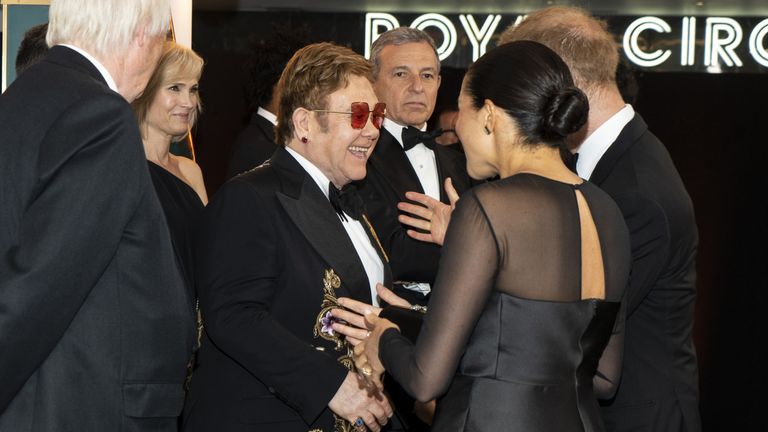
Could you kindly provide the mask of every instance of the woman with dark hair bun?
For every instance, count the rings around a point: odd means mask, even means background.
[[[456,205],[446,234],[439,228],[446,223],[437,206],[421,197],[427,208],[410,207],[410,211],[428,221],[411,225],[432,231],[420,238],[445,243],[432,298],[415,343],[401,334],[409,332],[402,320],[410,311],[385,308],[381,315],[367,314],[364,321],[371,334],[355,347],[357,368],[378,386],[384,368],[413,396],[423,402],[439,397],[433,431],[603,431],[596,399],[612,397],[620,372],[624,318],[621,301],[628,281],[630,258],[628,233],[620,211],[606,193],[572,173],[563,163],[559,153],[567,136],[585,124],[589,106],[585,95],[574,86],[568,68],[553,51],[536,42],[522,41],[503,45],[488,52],[469,69],[460,93],[457,132],[465,148],[469,173],[476,180],[499,175],[501,180],[481,185],[464,194]],[[362,312],[361,305],[344,299],[343,306]],[[397,326],[385,317],[400,317]]]

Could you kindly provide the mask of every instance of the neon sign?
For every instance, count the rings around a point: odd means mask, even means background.
[[[616,35],[621,47],[621,51],[628,61],[641,68],[660,70],[726,72],[768,72],[768,18],[698,17],[664,17],[644,16],[640,17],[606,17],[610,28]],[[475,61],[488,50],[490,45],[504,29],[521,21],[526,16],[489,14],[484,17],[471,14],[463,14],[449,17],[435,12],[416,16],[408,25],[437,35],[438,54],[442,62],[458,66],[464,66]],[[388,13],[367,13],[365,17],[365,56],[370,57],[370,46],[382,32],[401,26],[397,17]],[[748,33],[748,42],[743,43]]]

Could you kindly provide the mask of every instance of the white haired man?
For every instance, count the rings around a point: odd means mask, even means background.
[[[142,92],[159,58],[169,22],[169,0],[51,0],[47,41],[51,48],[47,56],[20,76],[0,99],[0,281],[0,431],[175,431],[183,400],[183,382],[194,339],[193,308],[175,263],[169,232],[149,176],[137,123],[128,103]]]

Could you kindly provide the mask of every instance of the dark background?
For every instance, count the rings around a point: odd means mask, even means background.
[[[706,431],[749,431],[766,430],[763,411],[768,409],[766,362],[758,353],[763,350],[763,316],[767,289],[765,241],[768,218],[765,201],[768,190],[763,171],[768,154],[763,130],[768,122],[768,74],[717,74],[637,72],[639,92],[635,108],[645,119],[654,133],[666,144],[693,200],[700,236],[698,263],[698,296],[695,327],[695,341],[699,357],[702,416]],[[202,167],[210,196],[223,184],[230,144],[249,117],[243,89],[246,81],[245,65],[250,44],[269,32],[273,21],[295,26],[315,26],[314,35],[323,40],[346,41],[358,52],[363,52],[361,15],[343,14],[198,12],[193,16],[194,48],[207,60],[200,86],[204,107],[195,135],[198,162]],[[441,98],[451,99],[449,88],[457,89],[460,73],[446,69]]]

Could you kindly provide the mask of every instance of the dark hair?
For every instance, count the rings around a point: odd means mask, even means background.
[[[25,33],[16,57],[16,61],[15,70],[17,77],[22,74],[25,70],[42,59],[48,51],[48,46],[46,42],[46,36],[49,24],[45,23],[30,28]]]
[[[529,41],[516,41],[492,49],[471,66],[467,73],[465,87],[475,109],[480,109],[486,100],[490,100],[514,119],[519,127],[523,144],[534,145],[540,143],[553,147],[563,147],[566,136],[578,130],[586,122],[589,106],[587,98],[583,92],[574,86],[573,80],[567,66],[555,52],[540,43]]]
[[[259,107],[268,105],[271,101],[274,87],[278,82],[284,68],[289,59],[300,49],[310,43],[309,32],[306,27],[289,27],[274,27],[268,38],[256,41],[252,48],[247,65],[249,72],[249,81],[246,87],[246,91],[251,111],[256,112]]]

